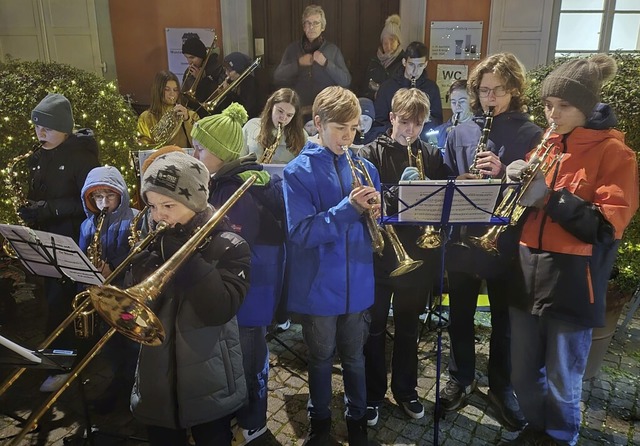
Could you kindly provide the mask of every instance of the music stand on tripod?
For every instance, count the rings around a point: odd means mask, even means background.
[[[504,225],[510,223],[508,218],[496,217],[493,213],[500,190],[504,183],[493,179],[479,180],[456,180],[452,178],[448,180],[432,180],[402,181],[398,184],[382,185],[382,193],[398,201],[398,214],[381,217],[381,224],[439,225],[446,238],[454,225]],[[442,319],[442,302],[440,299],[436,329],[437,336],[436,359],[436,386],[433,445],[438,445],[439,421],[442,416],[440,401],[440,386],[442,343],[442,333],[446,326]],[[442,295],[444,288],[446,240],[441,250],[440,293]]]

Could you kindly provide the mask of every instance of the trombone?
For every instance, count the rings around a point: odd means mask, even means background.
[[[188,90],[182,92],[183,95],[189,99],[199,104],[198,98],[197,100],[196,95],[196,91],[201,80],[204,75],[208,63],[211,55],[214,54],[217,47],[217,35],[214,30],[214,35],[213,40],[211,45],[208,49],[199,71],[193,82],[190,86]],[[183,91],[184,89],[184,83],[183,85]]]
[[[230,209],[258,178],[258,174],[253,174],[238,189],[182,247],[157,270],[141,283],[124,290],[105,283],[101,286],[93,286],[84,291],[90,297],[81,303],[79,308],[84,309],[91,301],[96,309],[112,327],[74,368],[67,379],[58,390],[50,395],[39,409],[32,413],[17,436],[13,438],[9,446],[17,446],[39,420],[78,376],[108,341],[117,331],[132,340],[150,346],[158,346],[163,342],[165,334],[163,325],[150,307],[155,301],[177,270],[202,244]],[[126,267],[131,258],[140,252],[162,231],[166,228],[166,223],[159,222],[154,232],[147,235],[108,278],[109,282]],[[63,323],[73,320],[71,314]],[[13,381],[23,372],[24,367]],[[56,331],[64,329],[62,325]]]
[[[261,64],[261,56],[255,59],[253,63],[242,72],[239,77],[225,88],[223,82],[209,97],[208,99],[201,104],[204,109],[211,113],[215,110],[215,109],[225,96],[235,88],[255,70]]]

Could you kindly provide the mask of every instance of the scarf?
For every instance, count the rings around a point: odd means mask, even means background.
[[[318,50],[321,47],[325,40],[324,35],[322,32],[314,41],[310,42],[305,34],[302,39],[302,45],[303,49],[306,54],[311,54]]]
[[[378,47],[377,53],[377,57],[380,63],[386,68],[395,60],[402,50],[401,46],[399,45],[392,53],[384,54],[381,47]]]

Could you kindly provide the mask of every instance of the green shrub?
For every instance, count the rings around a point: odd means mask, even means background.
[[[76,128],[91,128],[100,148],[100,160],[103,165],[111,165],[117,167],[123,174],[133,197],[135,185],[135,174],[129,160],[129,151],[136,148],[135,137],[137,118],[130,106],[118,92],[115,84],[96,75],[70,66],[57,63],[29,62],[11,60],[0,63],[0,96],[2,100],[2,109],[0,117],[0,166],[3,170],[0,174],[4,183],[6,173],[4,169],[11,160],[18,155],[26,153],[37,141],[30,117],[31,111],[47,93],[61,93],[71,101]],[[3,187],[0,197],[0,222],[16,223],[16,217],[12,204],[10,192]],[[20,179],[26,180],[25,162],[21,162],[14,167]]]
[[[615,77],[603,86],[602,93],[602,102],[610,104],[614,110],[619,122],[617,127],[625,133],[625,140],[627,145],[638,154],[640,150],[640,80],[640,56],[631,54],[612,53],[618,64],[618,71]],[[640,222],[637,213],[624,233],[616,264],[620,272],[614,283],[626,296],[630,296],[640,281]],[[530,111],[536,123],[543,128],[547,127],[543,109],[539,94],[541,81],[556,67],[570,58],[560,58],[549,65],[539,67],[528,72],[529,86],[525,93],[529,101]]]

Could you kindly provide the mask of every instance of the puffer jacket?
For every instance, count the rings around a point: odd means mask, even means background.
[[[288,234],[287,244],[288,308],[290,312],[320,316],[331,316],[360,312],[373,305],[374,293],[373,253],[364,218],[349,202],[349,195],[352,189],[352,174],[345,155],[338,155],[314,142],[308,141],[301,153],[284,168],[284,196]],[[378,173],[370,162],[362,158],[352,155],[354,162],[361,159],[372,177],[373,185],[378,191],[380,186]]]
[[[520,257],[525,291],[515,305],[536,315],[550,314],[557,318],[588,327],[604,326],[605,300],[607,284],[623,232],[638,208],[638,168],[635,153],[625,145],[623,134],[612,128],[617,120],[607,105],[600,104],[585,127],[579,127],[565,135],[552,135],[549,141],[564,157],[546,176],[547,184],[552,191],[543,209],[528,214],[520,239]]]
[[[207,242],[182,265],[154,303],[153,309],[164,326],[166,337],[161,346],[141,346],[130,408],[135,418],[145,424],[175,429],[185,428],[215,420],[233,413],[245,403],[246,389],[236,315],[249,287],[250,253],[248,244],[222,224],[212,232]],[[214,212],[210,206],[206,211],[197,214],[186,226],[169,229],[133,260],[130,283],[139,283],[162,264],[187,241],[193,230],[206,222]]]

